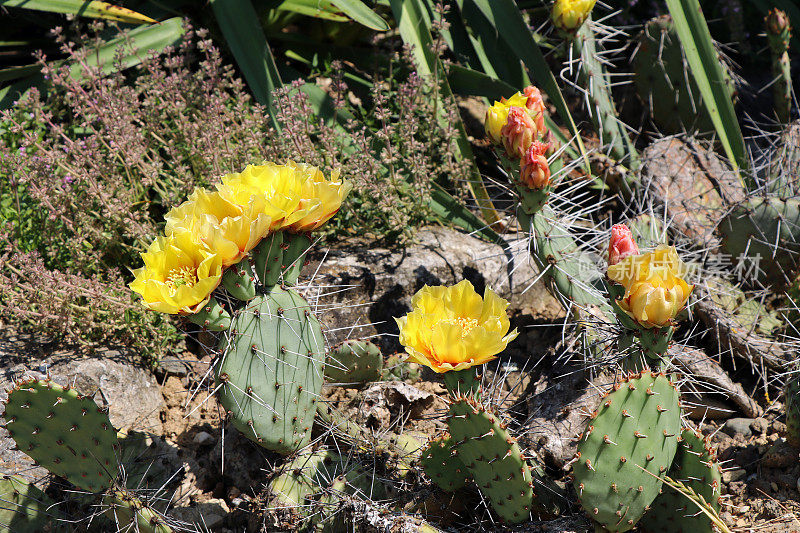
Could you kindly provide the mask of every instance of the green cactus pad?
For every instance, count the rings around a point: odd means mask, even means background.
[[[720,512],[721,480],[721,471],[715,450],[711,447],[710,438],[704,438],[702,434],[691,428],[685,428],[682,432],[682,441],[679,445],[672,467],[668,473],[669,477],[682,483],[693,490],[712,506],[716,512]],[[711,533],[715,531],[709,518],[693,503],[686,497],[673,488],[664,486],[661,493],[656,499],[639,524],[640,529],[649,533],[671,533],[677,531],[690,531],[694,533]]]
[[[415,382],[421,380],[421,370],[420,365],[406,361],[405,354],[395,354],[388,357],[385,362],[381,374],[381,379],[385,381],[408,381]]]
[[[254,260],[254,271],[260,282],[266,287],[270,287],[278,284],[282,270],[284,247],[284,238],[285,232],[276,232],[263,239],[255,248],[252,253]]]
[[[452,440],[449,435],[444,435],[437,438],[431,439],[422,453],[420,462],[423,469],[436,485],[446,492],[453,492],[464,487],[469,478],[468,472],[466,467],[456,451]]]
[[[227,268],[224,273],[222,279],[222,285],[233,297],[243,301],[248,301],[256,296],[256,281],[252,269],[249,258],[245,258],[238,263]]]
[[[795,448],[800,448],[800,373],[794,373],[789,379],[786,386],[784,399],[786,412],[787,440],[789,444]]]
[[[19,383],[9,392],[4,415],[7,429],[21,451],[55,475],[61,476],[80,489],[91,492],[101,492],[112,485],[119,472],[117,453],[119,446],[116,431],[110,423],[107,409],[101,408],[92,400],[81,396],[73,388],[64,388],[49,380],[32,380]]]
[[[192,322],[210,331],[224,331],[229,329],[231,322],[231,316],[216,299],[212,297],[204,307],[198,312],[187,317]]]
[[[368,340],[348,340],[330,349],[326,357],[325,376],[329,382],[348,384],[353,383],[357,384],[380,380],[383,363],[383,356],[378,346]]]
[[[488,496],[496,513],[504,520],[510,523],[519,523],[529,519],[535,498],[531,471],[517,443],[509,434],[500,420],[472,398],[456,398],[451,404],[447,421],[452,439],[458,456],[465,465],[482,492]]]
[[[167,525],[165,519],[158,513],[144,504],[132,494],[126,491],[114,491],[104,495],[103,502],[106,507],[105,515],[119,528],[114,530],[123,533],[172,533],[173,529]]]
[[[232,418],[233,425],[249,438],[269,449],[285,454],[292,453],[309,442],[316,405],[323,384],[324,340],[319,322],[312,314],[308,304],[298,293],[274,285],[268,292],[253,299],[234,318],[230,330],[220,341],[221,357],[215,366],[220,401]]]
[[[608,531],[619,532],[631,530],[660,492],[662,482],[654,476],[666,475],[676,453],[681,425],[678,392],[670,381],[662,374],[644,372],[632,376],[615,386],[613,391],[602,398],[600,408],[593,413],[579,442],[573,470],[575,488],[582,506],[589,516]]]
[[[283,472],[270,482],[269,488],[274,498],[274,504],[281,507],[294,508],[307,505],[310,497],[330,487],[338,482],[343,493],[374,499],[386,498],[386,488],[367,470],[331,450],[320,450],[309,453],[301,453],[283,468]],[[341,485],[340,481],[345,481],[345,485]]]
[[[702,101],[699,89],[691,74],[674,24],[670,16],[664,15],[649,21],[637,38],[637,50],[633,63],[635,88],[644,105],[651,110],[653,120],[665,134],[681,133],[693,128],[702,133],[714,130],[713,122]],[[731,96],[735,92],[733,83],[724,62],[721,61],[726,82],[725,87]]]
[[[66,527],[58,523],[58,508],[53,500],[36,487],[18,476],[3,476],[0,480],[0,533],[31,533],[54,532],[66,530]]]
[[[759,279],[760,283],[782,287],[790,285],[798,271],[800,264],[800,199],[759,198],[755,197],[739,204],[719,223],[718,228],[723,237],[722,244],[724,251],[732,256],[734,265],[745,254],[754,260],[758,256],[758,265],[763,274]]]
[[[284,243],[287,245],[283,255],[283,262],[282,266],[284,283],[291,285],[296,283],[298,278],[305,263],[305,255],[310,247],[312,242],[309,234],[293,234],[289,233],[284,236]]]

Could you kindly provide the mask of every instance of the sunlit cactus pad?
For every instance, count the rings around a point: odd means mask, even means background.
[[[287,454],[297,450],[309,442],[315,411],[315,405],[323,384],[324,340],[319,322],[312,314],[308,303],[293,290],[273,286],[266,293],[251,300],[235,315],[230,328],[221,341],[222,354],[216,366],[220,402],[232,417],[233,425],[249,438],[270,449]]]
[[[710,443],[710,438],[705,437],[695,429],[686,428],[681,432],[682,439],[675,457],[673,465],[667,475],[674,480],[679,481],[699,495],[718,513],[720,509],[721,483],[721,470],[716,454]],[[640,523],[640,527],[645,531],[652,533],[671,533],[677,531],[685,531],[695,533],[713,533],[712,521],[693,503],[685,496],[672,487],[662,486],[662,492],[653,503],[651,510],[647,512]]]
[[[453,441],[448,435],[431,439],[422,453],[420,463],[426,473],[436,485],[446,492],[452,492],[464,487],[469,478],[466,467],[455,449]]]
[[[119,472],[117,453],[119,446],[116,431],[111,424],[107,410],[98,406],[94,401],[79,395],[75,389],[63,387],[47,379],[26,381],[17,384],[9,393],[4,415],[7,429],[21,451],[54,474],[65,478],[75,486],[90,492],[101,492],[112,485]]]
[[[383,366],[383,357],[379,347],[371,341],[366,340],[347,340],[332,348],[326,356],[325,376],[328,381],[335,383],[359,383],[380,380]]]
[[[524,522],[529,519],[533,504],[534,494],[531,469],[528,465],[516,440],[508,433],[498,417],[471,398],[461,398],[452,402],[449,412],[448,424],[457,455],[467,468],[483,493],[488,496],[496,513],[504,520],[510,523]]]
[[[631,530],[658,495],[662,485],[660,478],[668,472],[677,450],[681,427],[678,391],[665,375],[646,372],[632,376],[614,386],[614,391],[604,396],[597,411],[593,413],[578,444],[576,461],[573,466],[575,488],[582,506],[590,517],[609,531],[619,532]]]
[[[59,509],[53,501],[39,489],[18,476],[4,476],[0,481],[0,533],[30,533],[55,532],[65,530],[66,526],[58,522]]]
[[[114,491],[104,497],[103,502],[106,507],[105,514],[115,525],[120,533],[172,533],[173,530],[159,513],[145,505],[134,495],[126,491]]]

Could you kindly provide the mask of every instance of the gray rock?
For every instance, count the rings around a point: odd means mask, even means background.
[[[738,434],[747,437],[752,435],[751,424],[755,422],[755,419],[749,418],[732,418],[727,421],[723,427],[722,431],[732,437]]]
[[[381,348],[389,352],[399,350],[396,340],[386,335],[398,334],[394,319],[410,311],[410,297],[425,285],[453,284],[465,279],[470,280],[481,295],[485,287],[491,288],[510,301],[512,308],[525,311],[543,318],[555,318],[563,315],[562,307],[549,295],[541,282],[530,286],[538,276],[523,241],[514,241],[506,251],[501,245],[488,243],[456,230],[440,227],[421,229],[416,236],[416,242],[402,251],[356,245],[314,252],[303,273],[314,276],[314,285],[319,286],[305,295],[318,303],[322,320],[329,329],[328,342],[333,343],[349,338],[382,334]]]
[[[164,357],[159,361],[157,372],[164,375],[172,375],[180,377],[187,376],[189,372],[189,369],[186,363],[180,358],[172,356]]]
[[[195,443],[202,446],[208,444],[213,443],[215,440],[214,436],[204,431],[200,431],[194,436],[193,441]]]

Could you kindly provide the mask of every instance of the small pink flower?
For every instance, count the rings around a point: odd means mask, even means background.
[[[529,147],[522,158],[520,166],[520,182],[527,187],[531,189],[541,189],[550,184],[551,173],[549,167],[546,154],[550,147],[550,143],[545,143],[534,140]]]
[[[501,129],[501,134],[502,140],[506,153],[509,158],[519,159],[523,157],[533,141],[538,137],[538,130],[536,125],[526,109],[519,107],[510,107],[506,123]]]
[[[545,110],[541,92],[537,87],[530,85],[525,88],[523,92],[527,98],[526,107],[532,115],[537,127],[538,131],[544,131],[545,127],[544,120],[544,114]]]
[[[615,224],[611,230],[611,236],[609,250],[609,257],[608,262],[609,266],[617,264],[626,257],[640,254],[638,247],[633,238],[631,230],[624,224]]]

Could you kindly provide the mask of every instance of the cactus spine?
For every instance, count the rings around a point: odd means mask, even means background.
[[[662,476],[668,471],[676,454],[681,425],[678,392],[666,376],[645,371],[628,377],[614,387],[614,391],[603,396],[599,409],[593,413],[579,442],[573,469],[575,488],[582,506],[589,516],[606,530],[614,532],[628,531],[633,528],[658,495],[663,482],[655,476]]]
[[[777,118],[781,123],[786,124],[790,121],[792,98],[792,87],[791,68],[788,50],[791,36],[791,27],[789,18],[785,12],[775,8],[769,12],[765,19],[765,28],[771,52],[772,72],[774,78],[773,91],[774,105]]]

